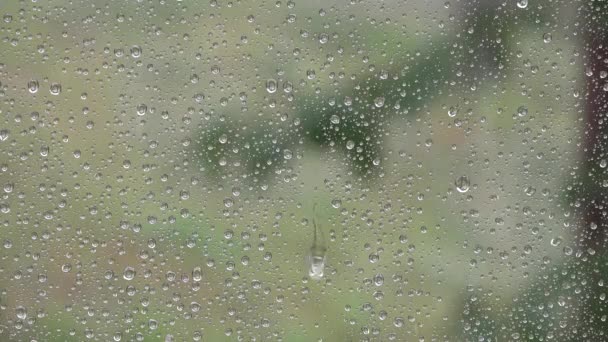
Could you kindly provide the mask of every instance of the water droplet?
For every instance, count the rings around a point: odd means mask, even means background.
[[[37,80],[32,80],[27,83],[28,90],[29,92],[33,94],[37,93],[39,89],[39,84]]]
[[[143,104],[141,104],[137,106],[136,111],[138,116],[142,116],[146,114],[147,110],[147,105]]]
[[[458,111],[456,108],[452,107],[450,107],[448,111],[448,116],[451,117],[455,117],[457,115]]]
[[[531,196],[535,194],[536,190],[534,187],[530,186],[526,187],[524,191],[525,191],[526,195]]]
[[[562,241],[562,239],[558,237],[554,238],[552,238],[550,242],[551,245],[555,247],[560,245]]]
[[[552,34],[550,33],[547,33],[543,34],[543,39],[544,43],[550,43],[552,40]]]
[[[325,261],[325,257],[321,255],[309,255],[309,271],[308,273],[310,278],[314,280],[320,280],[324,275]]]
[[[62,89],[60,84],[56,83],[52,83],[50,87],[50,91],[51,95],[52,95],[56,96],[60,94]]]
[[[334,114],[330,118],[330,122],[333,124],[338,124],[340,123],[340,119],[339,116],[338,116]]]
[[[329,38],[329,36],[325,33],[321,33],[319,36],[319,42],[322,44],[324,44],[328,42]]]
[[[202,280],[202,269],[199,267],[195,267],[192,272],[192,280],[197,282]]]
[[[123,278],[128,281],[133,280],[136,274],[136,272],[134,268],[129,266],[125,268],[125,269],[123,272]]]
[[[527,115],[528,114],[528,110],[527,107],[523,106],[519,106],[517,110],[517,113],[519,117],[523,117]]]
[[[373,280],[375,285],[378,286],[382,286],[384,283],[384,276],[381,274],[376,274]]]
[[[0,130],[0,141],[6,141],[10,135],[10,131],[5,129],[1,129],[3,130]]]
[[[384,106],[385,98],[383,97],[376,97],[374,101],[375,106],[378,108],[380,108]]]
[[[354,141],[350,140],[348,140],[346,144],[346,148],[349,150],[352,150],[353,149],[355,145]]]
[[[267,92],[271,94],[276,92],[277,90],[277,82],[273,79],[269,79],[266,83],[266,88]]]
[[[469,190],[470,186],[470,182],[467,176],[461,176],[456,180],[455,184],[457,191],[461,193],[465,193]]]
[[[371,253],[368,258],[368,260],[372,263],[377,263],[379,260],[379,255],[375,253]]]
[[[25,307],[21,306],[17,306],[15,310],[17,318],[18,318],[23,320],[27,318],[27,310]]]
[[[136,45],[132,47],[130,51],[133,58],[137,58],[141,57],[142,53],[142,48]]]
[[[522,9],[527,7],[528,5],[528,0],[518,0],[517,2],[517,6],[518,8],[522,8]]]

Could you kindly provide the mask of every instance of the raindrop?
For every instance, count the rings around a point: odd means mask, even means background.
[[[134,45],[131,49],[130,51],[133,58],[140,58],[142,54],[142,50],[140,46]]]
[[[123,278],[128,281],[133,280],[136,274],[136,272],[134,268],[129,266],[125,268],[125,269],[123,272]]]
[[[329,36],[325,33],[323,33],[319,35],[319,42],[322,44],[324,44],[328,42],[329,38]]]
[[[531,196],[533,196],[535,194],[536,190],[535,188],[531,186],[527,186],[524,191],[525,191],[526,195]]]
[[[455,117],[457,115],[458,111],[456,108],[452,107],[450,107],[448,111],[448,116],[451,117]]]
[[[32,80],[28,82],[27,87],[29,92],[33,94],[37,93],[39,89],[39,84],[37,80]]]
[[[15,310],[17,318],[18,318],[23,320],[27,318],[27,310],[25,307],[21,306],[17,306]]]
[[[52,95],[56,96],[60,94],[62,89],[60,84],[56,83],[52,83],[50,87],[50,91],[51,95]]]
[[[457,191],[461,193],[465,193],[469,190],[470,186],[470,182],[467,176],[461,176],[456,180],[455,184]]]
[[[146,114],[147,110],[147,105],[143,104],[141,104],[137,106],[136,111],[138,116],[142,116]]]
[[[551,245],[555,247],[559,246],[561,244],[562,240],[561,238],[557,237],[556,238],[552,238],[550,242]]]
[[[517,7],[522,8],[522,9],[527,7],[528,5],[528,0],[518,0],[517,3]]]
[[[277,82],[273,79],[269,79],[266,83],[266,88],[267,92],[271,94],[276,92],[277,90]]]
[[[9,130],[3,129],[1,130],[0,131],[0,141],[6,141],[8,138],[10,134]]]
[[[519,106],[517,110],[517,113],[519,117],[523,117],[527,115],[528,114],[528,110],[527,107],[523,106]]]
[[[376,97],[374,101],[375,106],[378,108],[380,108],[384,106],[385,98],[383,97]]]

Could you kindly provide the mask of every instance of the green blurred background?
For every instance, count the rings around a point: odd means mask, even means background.
[[[1,226],[0,269],[0,341],[193,341],[607,341],[605,227],[606,168],[604,115],[606,108],[606,4],[600,1],[297,1],[23,1],[11,0],[0,3],[0,115]],[[313,241],[312,216],[320,226],[327,249],[325,275],[321,280],[309,279],[305,259]]]

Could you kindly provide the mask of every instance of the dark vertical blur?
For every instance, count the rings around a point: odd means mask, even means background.
[[[608,109],[608,51],[608,5],[604,2],[596,1],[589,6],[586,18],[584,50],[585,55],[586,91],[585,102],[586,126],[584,131],[585,135],[583,178],[584,182],[578,194],[578,200],[582,203],[584,223],[577,239],[581,247],[591,248],[599,254],[606,250],[607,236],[605,231],[608,227],[608,207],[608,190],[603,183],[608,180],[606,174],[608,168],[604,163],[608,162],[607,148],[608,138],[607,115]]]

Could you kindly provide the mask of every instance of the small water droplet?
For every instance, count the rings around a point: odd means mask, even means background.
[[[130,51],[133,58],[137,58],[141,57],[142,53],[142,48],[136,45],[132,47]]]
[[[325,33],[321,33],[319,36],[319,42],[322,44],[324,44],[328,42],[329,38],[329,36]]]
[[[136,274],[136,272],[134,268],[129,266],[125,268],[125,269],[123,272],[123,278],[128,281],[133,280]]]
[[[146,114],[147,110],[147,105],[143,104],[141,104],[137,106],[136,111],[138,116],[142,116]]]
[[[455,117],[457,115],[458,111],[455,107],[450,107],[448,111],[448,116],[451,117]]]
[[[6,141],[8,138],[10,134],[10,131],[6,129],[2,129],[1,131],[0,129],[0,141]]]
[[[555,247],[560,245],[562,241],[562,239],[558,237],[554,237],[556,238],[552,238],[550,242],[552,246],[554,246]]]
[[[277,90],[277,82],[273,79],[269,79],[266,83],[266,88],[267,92],[271,94],[276,92]]]
[[[530,186],[526,187],[524,191],[525,191],[526,195],[531,196],[535,194],[536,190],[534,187]]]
[[[518,8],[522,8],[522,9],[527,7],[528,5],[528,0],[518,0],[517,2],[517,6]]]
[[[528,114],[528,110],[527,107],[523,106],[519,106],[517,110],[517,113],[519,117],[523,117],[527,115]]]
[[[28,90],[29,92],[33,94],[37,93],[39,89],[39,84],[37,80],[32,80],[27,83]]]
[[[56,96],[60,94],[62,89],[60,84],[56,83],[52,83],[50,87],[50,91],[51,95],[52,95]]]
[[[462,176],[458,178],[455,183],[457,191],[461,193],[465,193],[469,190],[470,186],[470,182],[467,176]]]

